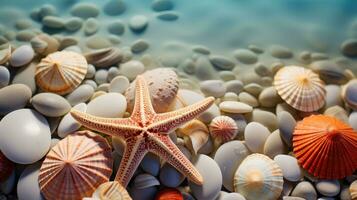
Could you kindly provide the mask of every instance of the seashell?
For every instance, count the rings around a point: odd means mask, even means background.
[[[209,126],[210,136],[214,139],[215,147],[218,148],[222,142],[223,143],[224,143],[229,141],[235,138],[238,132],[238,128],[236,123],[235,122],[231,117],[225,116],[216,116],[211,122]]]
[[[55,52],[59,49],[60,45],[60,43],[54,38],[46,34],[39,34],[30,40],[32,47],[36,53],[43,55],[47,55],[51,53]]]
[[[178,78],[176,74],[172,69],[164,68],[159,68],[147,71],[142,74],[148,83],[154,110],[160,113],[168,110],[173,104],[177,94],[179,86]],[[134,104],[134,97],[135,81],[130,84],[129,88],[126,90],[125,94],[128,104],[128,112],[132,111]]]
[[[113,162],[111,154],[111,149],[109,144],[104,138],[89,131],[80,131],[69,135],[52,148],[47,155],[41,167],[39,177],[39,184],[42,193],[46,199],[80,199],[91,195],[99,185],[108,181],[112,171]]]
[[[13,162],[11,162],[0,150],[0,182],[4,181],[10,176],[13,171],[15,166]]]
[[[278,165],[272,160],[268,157],[262,154],[252,154],[245,158],[237,170],[235,174],[234,181],[234,190],[244,196],[248,200],[264,199],[265,200],[273,200],[278,199],[283,189],[283,176],[282,171]]]
[[[118,182],[116,181],[112,181],[114,182],[106,182],[100,185],[95,191],[92,196],[92,198],[96,199],[105,200],[132,200],[125,188]]]
[[[293,151],[301,166],[315,177],[326,179],[336,179],[343,178],[353,173],[357,165],[357,134],[351,127],[334,117],[322,115],[313,115],[303,119],[303,120],[297,123],[293,136]]]
[[[289,66],[281,69],[277,72],[274,78],[274,85],[278,93],[281,97],[287,103],[296,109],[301,111],[308,112],[315,111],[319,109],[324,105],[326,92],[324,88],[324,84],[319,78],[317,74],[308,69],[302,67],[294,66]]]
[[[180,128],[177,131],[178,136],[184,137],[185,145],[192,153],[197,154],[197,153],[207,142],[209,138],[209,131],[206,125],[202,122],[198,120],[195,119],[190,121],[185,124]]]
[[[123,58],[123,54],[121,50],[117,48],[112,47],[110,48],[106,48],[93,51],[88,53],[84,55],[88,62],[88,63],[93,65],[97,67],[107,67],[112,66],[121,62]]]
[[[351,196],[351,199],[357,199],[357,180],[353,181],[349,187],[349,191]]]
[[[356,109],[357,109],[357,94],[356,96],[357,88],[357,79],[354,79],[350,81],[344,86],[343,85],[342,92],[342,96],[344,100],[351,108]]]
[[[88,66],[86,61],[84,57],[78,53],[67,51],[62,51],[53,53],[42,59],[38,65],[35,73],[36,83],[42,90],[59,94],[64,94],[68,93],[72,91],[82,82],[86,75]]]
[[[12,51],[12,48],[10,44],[8,47],[9,48],[7,48],[0,50],[0,65],[5,64],[10,59]]]
[[[166,188],[161,190],[156,194],[155,199],[156,200],[182,200],[184,199],[182,193],[178,190],[174,188]]]

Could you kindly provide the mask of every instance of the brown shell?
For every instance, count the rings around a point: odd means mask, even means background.
[[[4,181],[5,180],[10,176],[13,171],[15,166],[13,162],[11,162],[0,150],[0,182]]]
[[[51,54],[41,60],[36,69],[35,76],[37,85],[43,90],[48,92],[52,92],[63,95],[72,91],[83,81],[87,72],[88,65],[85,58],[81,55],[75,52],[65,51],[59,51]]]
[[[294,108],[301,111],[306,112],[310,112],[315,111],[319,109],[324,105],[326,92],[324,83],[320,79],[318,75],[309,69],[301,67],[295,66],[289,66],[281,69],[277,72],[274,78],[274,85],[278,93],[284,101]]]
[[[111,148],[107,141],[102,137],[89,131],[79,131],[68,136],[56,144],[48,153],[41,167],[39,175],[39,184],[41,192],[46,199],[56,200],[59,199],[73,200],[80,199],[91,196],[98,186],[103,183],[108,182],[112,171],[113,162],[111,154]]]
[[[89,63],[97,67],[109,67],[119,63],[123,58],[123,54],[121,50],[117,48],[111,47],[112,48],[107,48],[98,50],[85,54],[85,57]]]
[[[101,200],[132,200],[125,188],[118,182],[116,181],[112,181],[114,182],[107,182],[100,185],[93,194],[92,198],[98,198]]]

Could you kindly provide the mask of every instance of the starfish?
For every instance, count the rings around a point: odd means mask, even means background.
[[[148,87],[144,77],[139,75],[135,81],[135,102],[133,111],[129,118],[108,118],[98,117],[75,110],[71,110],[71,115],[80,123],[85,127],[108,135],[122,138],[126,144],[124,152],[115,180],[118,181],[126,188],[135,171],[146,153],[151,152],[157,155],[170,164],[196,184],[202,185],[203,179],[199,172],[172,141],[169,137],[169,133],[185,123],[193,119],[211,106],[214,101],[214,97],[209,97],[201,101],[186,107],[174,111],[157,114],[154,110],[152,105]]]

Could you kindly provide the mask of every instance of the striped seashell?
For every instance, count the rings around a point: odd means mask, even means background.
[[[59,51],[51,54],[41,60],[36,69],[35,76],[37,85],[43,90],[49,92],[53,92],[62,95],[70,92],[74,90],[84,79],[87,72],[87,68],[88,66],[85,58],[81,55],[77,53],[68,51]]]
[[[156,200],[182,200],[184,199],[182,193],[178,190],[174,188],[166,188],[161,190],[156,194],[155,199]]]
[[[225,116],[216,116],[211,122],[209,126],[209,129],[211,137],[213,138],[215,142],[215,146],[217,147],[222,143],[228,142],[229,141],[235,138],[238,132],[238,128],[236,123],[235,122],[231,117]]]
[[[202,122],[198,120],[195,119],[190,121],[185,124],[180,128],[177,131],[178,136],[183,137],[185,144],[185,145],[192,153],[197,154],[198,151],[208,142],[209,138],[209,131],[206,125]]]
[[[112,181],[114,182],[107,182],[100,185],[93,194],[92,197],[92,198],[96,199],[105,200],[132,200],[125,188],[118,182],[116,181]]]
[[[306,112],[310,112],[315,111],[319,109],[324,105],[325,101],[325,97],[326,93],[324,83],[320,79],[318,75],[309,69],[301,67],[295,66],[289,66],[281,69],[277,72],[274,78],[274,85],[278,93],[284,101],[294,108],[301,111]]]
[[[15,166],[13,162],[11,162],[0,150],[0,182],[4,181],[10,176],[13,171]]]
[[[111,149],[109,144],[104,138],[89,131],[80,131],[72,134],[57,143],[48,153],[41,167],[39,175],[39,184],[41,192],[45,198],[53,200],[62,199],[70,200],[79,199],[92,195],[96,188],[103,183],[108,182],[112,171],[113,162],[111,154]]]
[[[85,55],[86,60],[87,58],[88,63],[93,65],[97,67],[109,67],[117,64],[121,62],[123,58],[123,54],[121,50],[117,48],[111,47],[112,48],[107,48],[93,51],[86,54]]]
[[[357,198],[357,180],[356,180],[354,181],[353,181],[349,187],[349,190],[351,197],[352,200],[356,200]]]
[[[255,200],[259,199],[270,200],[276,200],[280,196],[283,189],[283,176],[282,171],[278,165],[274,161],[268,157],[262,154],[252,154],[245,158],[238,168],[235,174],[234,179],[234,191],[239,193],[243,195],[247,200]]]
[[[7,63],[11,56],[12,50],[11,44],[10,46],[9,44],[8,48],[7,48],[0,50],[0,65]]]

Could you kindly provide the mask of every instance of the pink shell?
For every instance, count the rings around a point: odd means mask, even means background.
[[[215,117],[211,122],[209,126],[210,133],[212,137],[212,138],[217,139],[224,143],[225,142],[232,140],[236,136],[238,132],[238,128],[235,122],[231,117],[225,116],[217,116],[219,117]]]

